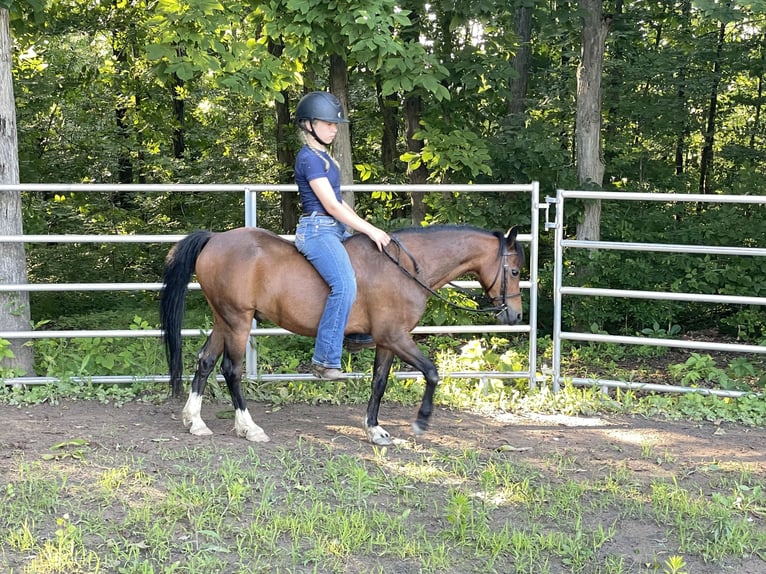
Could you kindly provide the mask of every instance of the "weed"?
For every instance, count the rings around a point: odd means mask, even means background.
[[[681,483],[653,480],[646,498],[627,466],[590,478],[579,472],[577,459],[567,452],[550,459],[560,473],[545,472],[509,458],[508,453],[458,449],[427,450],[407,457],[406,446],[393,453],[379,450],[368,459],[300,440],[293,446],[261,451],[239,448],[181,447],[171,453],[168,442],[149,454],[156,462],[96,449],[87,452],[88,463],[101,472],[84,472],[82,461],[66,459],[57,463],[11,461],[16,478],[5,486],[0,533],[8,557],[27,556],[38,572],[197,572],[220,571],[280,572],[389,571],[400,569],[427,572],[629,572],[619,557],[602,553],[626,516],[653,523],[671,536],[681,553],[711,562],[752,554],[763,547],[765,534],[749,519],[764,509],[764,482],[747,468],[713,463],[696,471],[710,477],[711,496],[683,487]],[[684,562],[667,559],[665,572],[684,572]],[[76,522],[57,510],[63,507],[82,518]],[[109,498],[81,496],[92,489]],[[108,499],[108,510],[92,511]],[[160,472],[146,472],[163,461]],[[600,515],[616,517],[604,523]]]
[[[674,555],[668,558],[665,562],[665,567],[664,574],[686,574],[685,568],[686,564],[682,556]]]
[[[681,333],[682,330],[680,325],[674,324],[669,324],[667,329],[661,328],[658,322],[654,322],[652,328],[645,328],[641,330],[641,334],[654,338],[671,338],[676,336]]]

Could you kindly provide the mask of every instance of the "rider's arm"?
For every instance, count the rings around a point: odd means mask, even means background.
[[[322,205],[327,214],[357,231],[365,234],[375,243],[380,250],[390,242],[390,236],[385,232],[363,219],[346,204],[337,199],[328,178],[324,177],[312,179],[309,184]]]

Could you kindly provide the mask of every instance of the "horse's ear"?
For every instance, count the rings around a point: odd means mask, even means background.
[[[515,241],[518,231],[518,227],[516,226],[511,226],[513,227],[509,228],[505,235],[506,240],[509,244],[513,244]]]

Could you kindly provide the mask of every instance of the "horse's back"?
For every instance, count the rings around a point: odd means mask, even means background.
[[[200,255],[196,267],[197,279],[213,311],[227,324],[249,322],[255,313],[272,321],[291,331],[306,334],[311,334],[310,324],[314,322],[314,329],[323,308],[328,288],[308,261],[295,247],[294,243],[262,228],[238,228],[229,231],[215,234]]]
[[[230,299],[244,302],[251,298],[241,294],[253,293],[258,286],[269,283],[285,274],[301,274],[311,270],[310,265],[296,249],[293,243],[267,230],[259,228],[242,227],[228,231],[214,234],[197,260],[196,271],[198,279],[203,290],[208,297],[226,296]]]
[[[230,231],[214,234],[197,260],[196,272],[199,283],[212,309],[228,323],[233,315],[243,321],[254,313],[296,333],[314,336],[329,292],[327,285],[308,261],[295,247],[294,243],[266,230],[258,228],[238,228]],[[374,244],[364,235],[358,234],[348,239],[345,244],[355,270],[357,285],[357,298],[349,320],[349,332],[368,332],[375,316],[382,314],[392,317],[402,315],[402,322],[409,329],[422,311],[425,299],[420,288],[413,290],[410,282],[402,280],[402,275],[388,257],[378,251]]]
[[[214,233],[206,247],[207,257],[214,253],[218,257],[247,257],[260,251],[271,252],[286,252],[295,248],[293,243],[268,230],[256,227],[240,227],[229,231]]]

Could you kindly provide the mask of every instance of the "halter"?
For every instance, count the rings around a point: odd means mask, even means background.
[[[501,238],[499,253],[500,264],[492,282],[485,290],[489,292],[501,276],[501,295],[488,298],[492,306],[476,308],[459,305],[449,300],[427,284],[419,277],[420,267],[414,257],[396,236],[391,235],[391,242],[397,246],[399,252],[395,258],[386,248],[382,252],[408,277],[417,283],[432,295],[456,309],[479,313],[494,312],[496,316],[508,311],[508,306],[505,299],[521,297],[521,292],[511,295],[507,295],[507,281],[506,272],[508,268],[507,258],[511,255],[505,248],[507,243]],[[409,258],[415,271],[415,275],[402,265],[399,256],[403,252]],[[472,299],[474,294],[470,291],[451,282],[446,283]],[[501,302],[496,305],[496,301]]]

